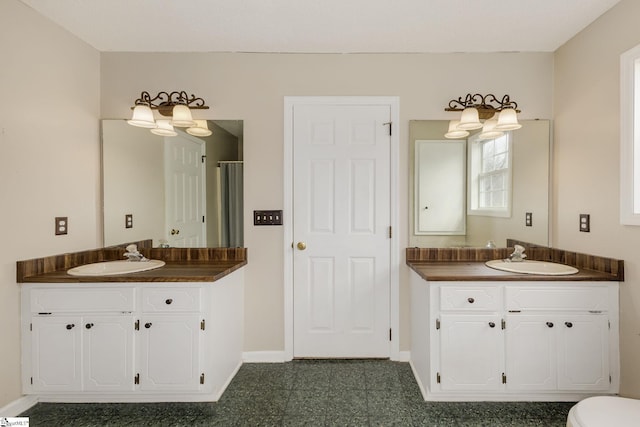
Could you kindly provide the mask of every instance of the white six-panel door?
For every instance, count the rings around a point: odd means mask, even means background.
[[[206,230],[204,220],[206,213],[205,182],[205,166],[203,159],[205,152],[205,145],[204,141],[179,135],[180,136],[165,138],[165,181],[166,217],[166,238],[170,245],[176,247],[206,247]]]
[[[390,134],[389,124],[391,113],[389,105],[295,105],[293,113],[293,289],[294,357],[389,357],[390,236]]]

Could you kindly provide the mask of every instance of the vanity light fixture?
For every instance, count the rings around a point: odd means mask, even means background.
[[[195,120],[196,126],[189,127],[186,131],[187,133],[194,136],[203,137],[210,136],[212,133],[212,131],[208,129],[207,120]]]
[[[484,140],[495,139],[500,137],[504,135],[504,131],[496,129],[498,123],[498,119],[494,117],[485,121],[481,131],[478,136],[479,140]]]
[[[480,139],[490,139],[498,137],[502,135],[504,131],[515,130],[521,127],[517,119],[517,114],[519,112],[516,101],[511,101],[509,95],[504,95],[500,100],[493,94],[484,95],[478,94],[467,94],[464,98],[460,97],[450,101],[448,106],[444,111],[451,111],[462,112],[460,120],[450,122],[448,131],[445,135],[446,138],[455,139],[463,138],[467,136],[457,131],[469,132],[466,131],[483,128],[480,134]],[[482,119],[487,120],[484,125],[481,122]]]
[[[127,122],[131,125],[151,129],[152,133],[162,136],[174,136],[178,134],[172,127],[186,127],[188,133],[197,136],[208,136],[212,133],[207,128],[206,121],[202,120],[194,120],[191,114],[191,110],[198,109],[210,109],[205,103],[204,99],[196,97],[193,94],[189,96],[185,91],[160,92],[153,98],[148,92],[143,91],[140,96],[134,103],[132,118]],[[153,110],[157,110],[162,116],[169,117],[169,120],[155,120],[153,114]]]
[[[469,136],[469,132],[465,130],[462,130],[458,128],[460,121],[456,120],[452,120],[451,122],[450,120],[448,131],[445,135],[446,138],[451,139],[460,139],[465,138]]]
[[[155,123],[156,127],[149,130],[154,134],[161,136],[176,136],[177,132],[174,129],[169,120],[157,120]]]

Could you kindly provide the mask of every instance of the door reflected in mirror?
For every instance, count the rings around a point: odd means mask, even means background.
[[[125,120],[102,120],[103,219],[104,229],[104,247],[139,240],[152,239],[154,247],[243,247],[243,122],[239,120],[208,120],[208,127],[213,133],[205,138],[187,134],[182,128],[176,128],[178,135],[174,137],[165,137],[152,134],[149,130],[128,125]]]
[[[548,247],[550,128],[548,120],[523,120],[521,129],[509,132],[503,140],[480,141],[475,133],[462,140],[444,140],[443,136],[447,131],[449,122],[445,120],[410,120],[410,166],[411,170],[410,191],[410,223],[412,227],[409,240],[409,246],[426,247],[485,247],[490,240],[498,246],[505,246],[508,238],[524,241]]]

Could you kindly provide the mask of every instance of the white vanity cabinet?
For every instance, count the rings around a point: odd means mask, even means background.
[[[435,374],[442,390],[495,390],[501,386],[501,377],[504,349],[500,315],[496,314],[502,304],[502,298],[498,289],[491,286],[475,285],[466,287],[451,286],[441,289],[437,304],[440,315],[436,317],[435,324],[439,350],[438,358],[441,362],[441,369]]]
[[[605,282],[586,284],[565,282],[551,287],[548,283],[539,285],[506,286],[506,352],[513,355],[507,366],[509,377],[508,388],[515,390],[539,390],[596,391],[605,392],[610,389],[610,356],[611,350],[610,335],[611,319],[617,325],[617,284],[612,285]],[[609,295],[614,288],[616,295]]]
[[[71,316],[42,314],[32,317],[29,333],[32,345],[31,362],[33,374],[30,380],[33,390],[38,392],[57,391],[79,391],[83,389],[94,391],[118,391],[133,390],[133,319],[132,315],[94,316]]]
[[[81,318],[69,316],[38,316],[32,318],[30,325],[30,333],[32,349],[31,358],[32,374],[30,380],[33,391],[78,391],[82,388],[81,380],[82,376],[80,360],[82,356],[81,339]]]
[[[616,394],[619,386],[618,315],[618,282],[543,281],[537,282],[427,281],[412,272],[411,283],[412,337],[411,364],[426,400],[572,400],[595,394]]]
[[[502,384],[501,373],[504,352],[503,337],[499,317],[493,314],[444,314],[440,315],[438,337],[440,368],[436,375],[442,390],[469,390],[482,391],[499,390]]]
[[[82,332],[82,341],[83,355],[82,359],[83,371],[83,381],[84,389],[90,391],[134,391],[134,385],[131,379],[134,374],[134,317],[130,314],[126,313],[118,315],[90,315],[84,316],[79,328]]]
[[[243,324],[243,270],[238,270],[214,282],[92,283],[22,283],[23,393],[38,395],[41,401],[216,401],[241,364]]]
[[[201,310],[203,288],[189,286],[160,288],[152,287],[143,287],[141,291],[142,315],[140,321],[140,348],[138,365],[141,369],[139,381],[142,390],[198,390],[203,373],[200,367],[200,344],[206,331],[206,322],[204,314]]]
[[[31,351],[22,353],[33,373],[29,378],[29,387],[35,392],[71,392],[85,390],[95,391],[108,390],[119,391],[132,390],[134,322],[132,313],[135,307],[134,289],[115,286],[111,288],[96,288],[92,294],[86,290],[68,287],[27,286],[23,298],[23,345],[31,345]]]
[[[546,315],[506,314],[506,351],[510,356],[506,368],[509,375],[508,390],[539,390],[606,391],[610,389],[609,356],[609,324],[608,315],[603,313],[554,315],[550,313]]]

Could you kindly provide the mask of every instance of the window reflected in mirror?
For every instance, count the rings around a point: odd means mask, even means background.
[[[475,215],[506,217],[511,217],[511,189],[512,175],[510,143],[512,132],[506,132],[501,136],[494,139],[480,139],[477,134],[469,138],[468,162],[469,166],[469,207],[468,214]]]

